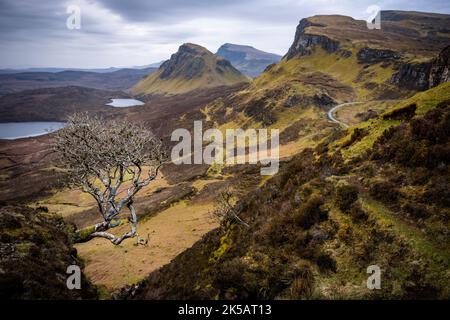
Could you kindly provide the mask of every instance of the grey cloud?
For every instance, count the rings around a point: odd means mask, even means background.
[[[373,4],[373,0],[348,1],[279,0],[138,0],[131,1],[119,0],[0,0],[0,68],[20,65],[81,67],[92,66],[101,67],[114,65],[119,66],[146,64],[168,58],[181,43],[194,41],[214,51],[221,43],[232,42],[253,45],[261,49],[281,54],[285,53],[292,41],[297,23],[301,18],[316,14],[328,14],[333,13],[351,15],[360,18],[368,4]],[[424,0],[378,0],[381,9],[394,9],[441,12],[450,13],[450,2],[443,0],[428,1]],[[67,4],[82,4],[82,29],[75,31],[68,30],[65,26]]]
[[[113,0],[99,0],[103,5],[124,17],[133,21],[150,22],[183,20],[204,15],[212,16],[236,14],[240,8],[250,5],[257,9],[257,5],[262,1],[252,0],[231,0],[223,1],[191,0],[152,0],[148,1],[144,0],[129,1]]]

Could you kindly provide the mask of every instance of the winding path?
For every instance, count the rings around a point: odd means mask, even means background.
[[[386,100],[376,100],[361,102],[349,102],[340,104],[335,106],[331,109],[328,111],[327,116],[329,120],[338,124],[339,124],[345,128],[347,128],[350,126],[345,123],[336,119],[333,114],[336,111],[340,108],[346,106],[357,104],[368,103],[377,103],[392,102],[396,102],[400,100],[394,99],[388,99]]]
[[[336,111],[340,108],[346,106],[356,104],[360,104],[365,102],[347,102],[349,103],[345,103],[337,105],[328,111],[327,115],[329,120],[331,120],[331,121],[341,125],[346,128],[348,127],[348,125],[336,119],[333,114]]]

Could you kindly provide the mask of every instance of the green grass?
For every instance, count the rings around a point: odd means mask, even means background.
[[[341,150],[343,157],[348,160],[363,155],[366,151],[370,150],[377,139],[388,129],[402,123],[402,120],[384,120],[383,116],[391,113],[396,110],[406,107],[414,103],[417,104],[416,115],[419,116],[434,108],[440,103],[447,100],[450,100],[450,83],[448,82],[423,92],[418,93],[412,97],[396,104],[381,114],[378,118],[369,120],[353,126],[347,129],[347,133],[345,136],[331,144],[332,150]],[[355,142],[349,146],[344,148],[343,144],[349,140],[356,128],[368,130],[368,134],[359,141]]]
[[[220,239],[220,244],[218,248],[214,251],[213,251],[209,260],[210,263],[214,263],[221,259],[228,249],[232,244],[231,234],[235,226],[235,225],[231,224],[227,229],[226,232]]]
[[[422,231],[410,224],[401,220],[390,210],[380,203],[368,198],[362,198],[361,203],[364,209],[372,215],[382,225],[388,228],[392,228],[395,233],[405,238],[411,245],[411,247],[418,251],[422,255],[427,256],[439,264],[443,263],[448,267],[450,267],[450,252],[448,248],[444,248],[439,244],[435,243],[431,240],[426,238]]]
[[[384,132],[386,130],[401,123],[400,121],[391,120],[380,122],[376,125],[368,127],[371,133],[364,137],[359,141],[354,143],[347,148],[342,150],[342,154],[345,159],[349,159],[363,155],[367,151],[371,149],[376,141]],[[349,139],[355,128],[354,127],[349,130],[349,134],[343,138],[343,142]],[[367,126],[363,125],[358,128],[363,128]]]
[[[312,55],[295,58],[288,61],[283,60],[270,70],[254,80],[254,87],[259,88],[271,88],[282,85],[290,81],[295,80],[314,72],[320,72],[328,75],[345,85],[351,87],[355,90],[356,96],[355,100],[368,100],[372,98],[372,91],[365,88],[366,83],[387,84],[394,71],[391,65],[383,68],[380,63],[371,65],[363,70],[364,65],[358,63],[356,55],[361,46],[355,46],[345,49],[352,52],[351,56],[347,58],[342,57],[340,53],[330,54],[325,51],[321,48],[315,48]],[[307,79],[298,85],[297,92],[304,94],[313,94],[319,91],[315,85],[309,85]]]
[[[403,108],[414,103],[417,105],[416,114],[421,115],[434,108],[439,103],[443,101],[450,100],[450,82],[446,82],[436,87],[423,92],[418,93],[410,98],[403,101],[399,103],[385,112],[384,114],[389,113],[397,109]]]

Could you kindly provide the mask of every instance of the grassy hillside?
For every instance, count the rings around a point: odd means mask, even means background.
[[[88,112],[100,114],[106,116],[117,114],[121,111],[106,105],[113,98],[126,98],[130,95],[120,91],[113,91],[103,90],[74,86],[68,86],[59,88],[46,88],[22,91],[19,93],[8,94],[0,97],[0,122],[42,121],[66,121],[67,117],[76,112]]]
[[[228,63],[198,45],[186,44],[154,74],[148,76],[132,89],[147,103],[137,108],[117,110],[106,115],[143,123],[166,140],[175,128],[192,129],[194,120],[203,120],[203,128],[267,128],[280,130],[281,172],[273,178],[260,177],[258,166],[168,165],[163,168],[163,176],[139,194],[135,203],[139,216],[138,231],[150,238],[148,246],[141,247],[128,242],[116,247],[98,239],[75,246],[86,264],[86,274],[94,283],[111,292],[129,285],[122,293],[123,298],[271,299],[338,298],[449,298],[449,192],[449,82],[432,88],[429,80],[433,59],[448,42],[448,15],[396,12],[383,12],[383,30],[368,31],[364,22],[341,16],[318,16],[301,20],[291,49],[283,60],[266,68],[265,72],[251,82]],[[35,208],[43,206],[83,229],[98,221],[98,213],[94,202],[78,191],[62,189],[57,181],[63,174],[53,166],[53,157],[48,152],[48,136],[0,144],[5,156],[1,163],[2,175],[0,196],[10,201],[25,201]],[[231,220],[219,230],[209,214],[217,202],[217,194],[230,188],[237,190],[239,214],[251,227],[246,227]],[[382,268],[382,290],[371,291],[366,288],[367,267],[374,264]],[[335,117],[352,126],[346,130],[327,118],[327,112],[338,103],[363,102],[337,110]],[[449,66],[439,66],[436,79],[445,79]],[[32,101],[49,101],[47,95],[37,94]],[[54,96],[69,105],[69,100]]]
[[[382,136],[386,130],[399,125],[404,120],[416,116],[423,116],[429,111],[435,108],[439,103],[443,103],[450,100],[450,83],[448,82],[437,87],[424,92],[419,93],[408,99],[406,99],[398,103],[393,107],[383,113],[378,118],[356,125],[349,129],[347,135],[336,141],[332,144],[330,150],[339,150],[345,159],[349,160],[363,156],[366,152],[372,148],[376,140]]]
[[[174,55],[160,67],[158,71],[149,75],[138,83],[132,88],[132,92],[136,94],[178,94],[188,92],[197,89],[202,89],[248,82],[248,78],[242,74],[236,69],[226,60],[216,56],[203,47],[192,44],[185,44],[180,47],[178,52]]]
[[[211,126],[222,128],[277,128],[281,131],[282,156],[291,156],[305,147],[315,145],[333,130],[326,118],[326,112],[337,104],[348,102],[366,102],[360,105],[360,119],[352,118],[353,123],[359,122],[372,115],[366,113],[370,107],[373,115],[384,110],[396,100],[410,97],[418,91],[428,89],[431,85],[431,69],[436,58],[450,42],[450,37],[444,32],[440,32],[450,20],[449,15],[394,11],[382,11],[382,30],[369,30],[365,22],[342,16],[316,16],[301,20],[293,43],[288,53],[279,63],[271,65],[246,88],[224,99],[216,100],[203,108],[204,119]],[[420,38],[420,45],[410,37]]]
[[[130,292],[125,292],[123,297],[140,299],[207,298],[244,299],[361,298],[365,299],[382,298],[450,298],[448,271],[450,263],[450,249],[448,245],[449,215],[448,193],[450,144],[450,106],[448,97],[449,87],[447,83],[404,101],[391,108],[378,118],[349,129],[347,132],[337,131],[316,148],[305,150],[283,167],[281,173],[270,180],[259,190],[242,198],[240,217],[250,224],[249,228],[231,221],[224,229],[216,229],[170,263],[152,274]],[[377,264],[382,270],[382,290],[368,290],[366,267]],[[345,157],[346,152],[360,140],[356,128],[371,128],[377,121],[376,130],[369,129],[362,135],[373,143],[353,157]],[[416,103],[416,109],[406,108],[412,104]]]
[[[358,62],[355,54],[349,57],[344,57],[339,53],[331,54],[319,47],[314,47],[311,55],[292,58],[288,60],[284,59],[277,64],[272,66],[260,76],[247,88],[236,93],[225,99],[216,100],[203,108],[205,120],[209,125],[224,128],[258,128],[262,127],[279,129],[282,148],[281,153],[282,157],[291,156],[305,147],[316,144],[334,128],[326,118],[326,112],[334,106],[340,103],[354,101],[368,101],[382,99],[389,99],[410,95],[411,91],[400,89],[394,85],[388,83],[393,73],[393,66],[381,66],[381,63],[366,66]]]
[[[388,62],[381,62],[370,64],[365,64],[358,61],[357,52],[364,47],[358,46],[351,48],[351,56],[343,56],[342,52],[334,53],[329,53],[320,47],[315,46],[312,50],[311,55],[295,57],[289,60],[285,59],[255,80],[255,86],[259,88],[278,86],[288,83],[297,88],[305,92],[313,92],[322,89],[323,92],[331,96],[338,102],[357,101],[365,101],[373,99],[393,98],[407,94],[410,92],[400,90],[389,82],[394,72],[394,65]]]

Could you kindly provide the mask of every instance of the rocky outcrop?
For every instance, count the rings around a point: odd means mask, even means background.
[[[432,63],[430,70],[429,83],[429,88],[434,87],[440,84],[445,82],[450,81],[450,46],[445,47],[439,55]]]
[[[403,63],[397,66],[397,72],[392,77],[390,82],[404,88],[415,90],[425,90],[436,86],[450,80],[450,46],[446,46],[437,57],[429,62],[419,63]]]
[[[348,58],[352,56],[352,52],[348,50],[346,50],[344,49],[340,51],[340,55],[344,58]]]
[[[332,108],[336,103],[335,100],[326,94],[322,93],[323,94],[317,94],[313,96],[312,100],[313,104],[323,109],[328,110]]]
[[[287,98],[284,104],[284,107],[289,108],[293,107],[300,103],[301,102],[303,97],[301,95],[295,94],[296,95],[292,95]]]
[[[285,57],[288,60],[296,56],[300,56],[311,55],[313,46],[319,45],[326,51],[329,53],[335,53],[339,48],[339,42],[328,37],[323,35],[313,34],[308,34],[305,29],[309,27],[323,27],[323,25],[311,22],[307,19],[302,19],[299,24],[297,28],[294,41],[288,52]]]
[[[66,284],[66,280],[68,276],[66,272],[68,267],[75,264],[82,269],[83,264],[77,257],[77,252],[71,243],[71,228],[62,219],[48,213],[48,209],[44,207],[33,209],[25,206],[11,205],[0,206],[0,299],[59,299],[97,299],[96,290],[81,272],[81,288],[77,290],[69,290]]]
[[[384,62],[388,60],[396,60],[400,58],[400,55],[395,52],[391,50],[385,49],[378,49],[370,48],[366,47],[359,50],[357,54],[357,58],[359,63],[373,63]]]
[[[307,95],[301,95],[297,94],[289,96],[284,103],[284,107],[289,108],[296,106],[304,107],[312,105],[316,106],[325,110],[331,109],[336,103],[334,99],[333,99],[328,95],[324,93],[316,94],[311,96]]]
[[[429,63],[424,63],[412,64],[407,63],[398,65],[398,70],[392,77],[390,81],[391,83],[407,89],[414,90],[425,90],[429,88],[429,76],[431,67]]]
[[[180,68],[185,69],[186,72],[182,74],[177,74],[178,76],[182,75],[185,79],[191,79],[197,76],[200,76],[205,66],[205,62],[201,57],[204,53],[203,48],[192,44],[183,44],[179,49],[177,53],[173,54],[170,59],[163,63],[160,68],[162,72],[160,76],[161,79],[168,79],[173,76],[175,76],[175,74]]]

